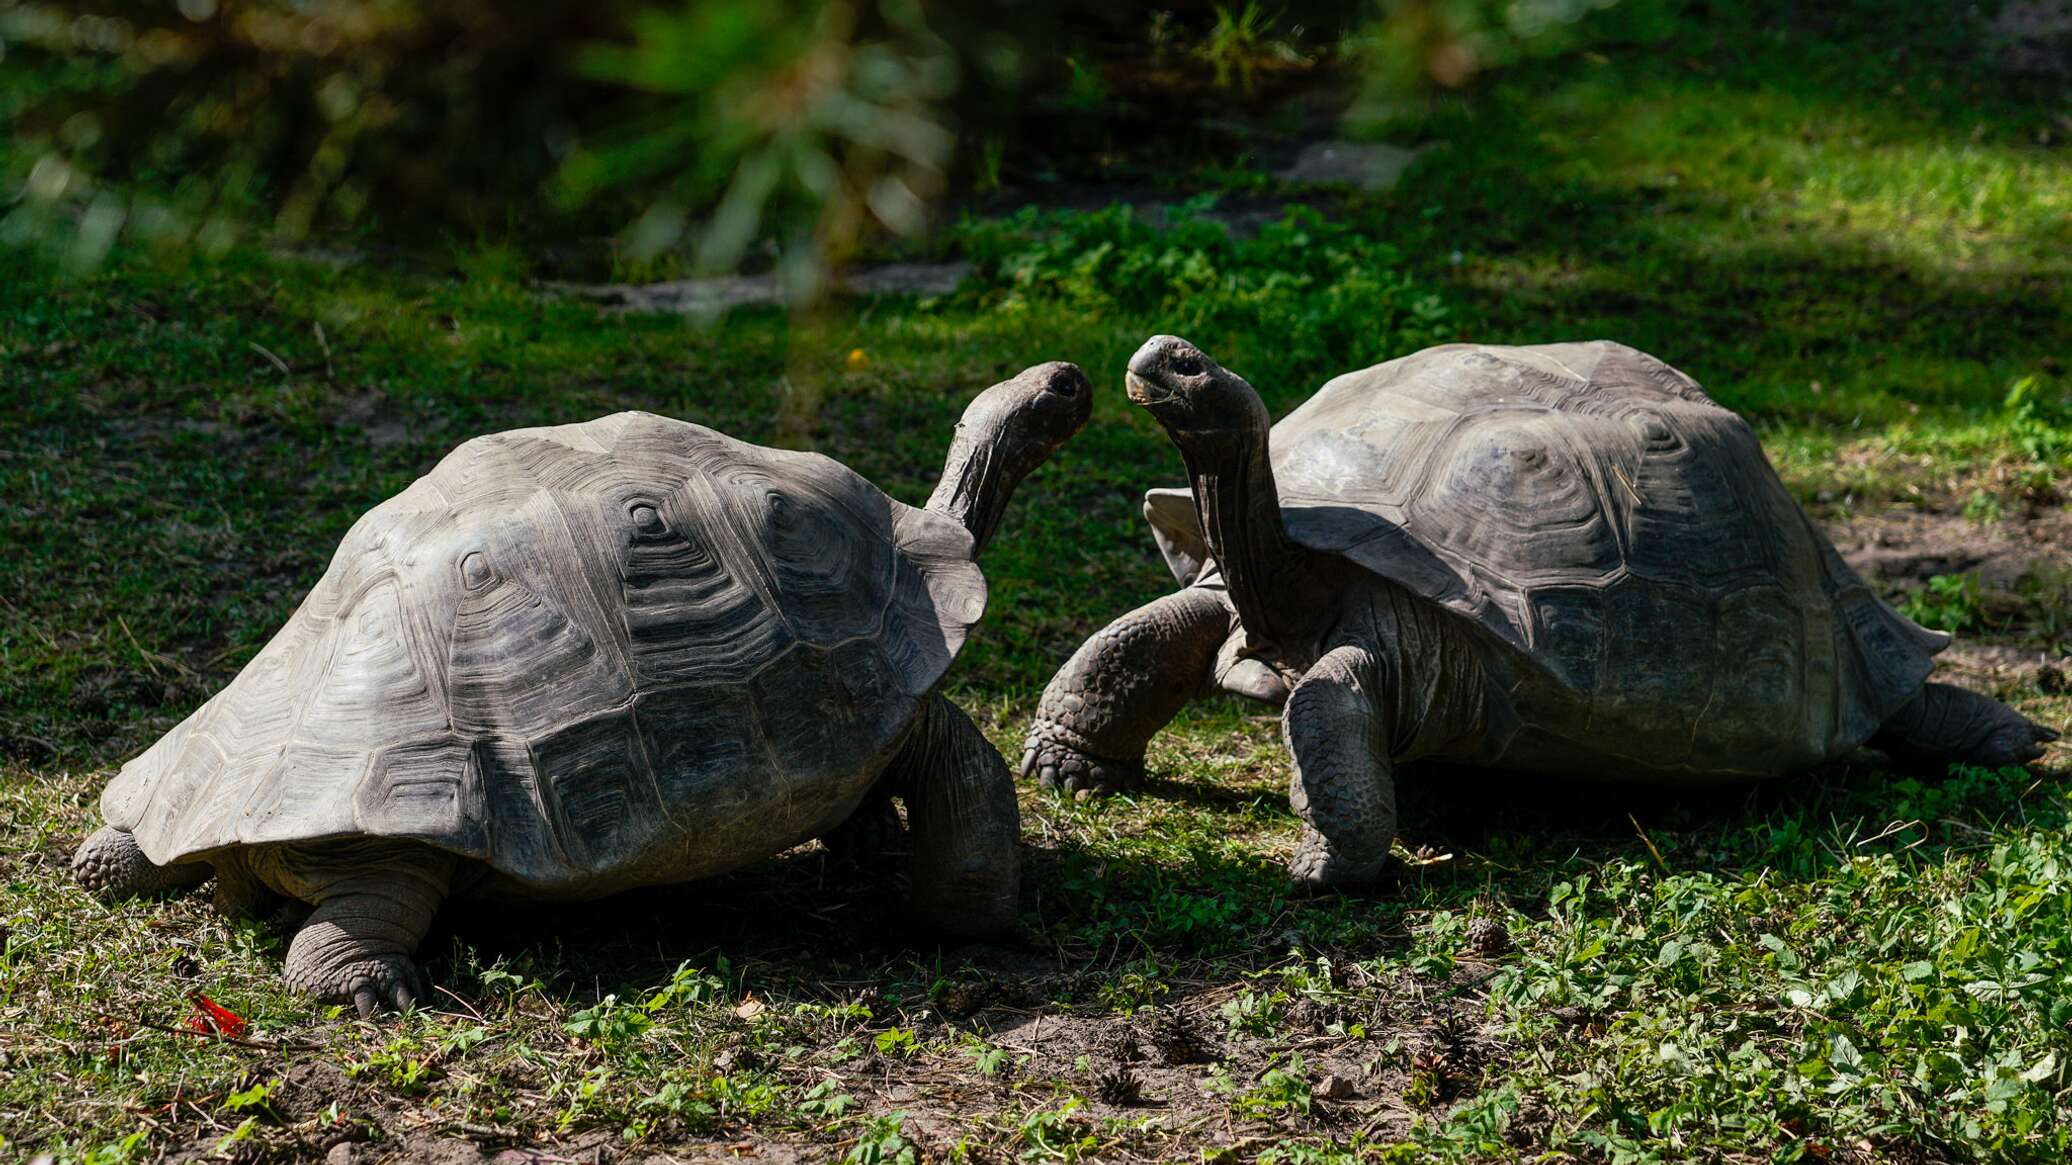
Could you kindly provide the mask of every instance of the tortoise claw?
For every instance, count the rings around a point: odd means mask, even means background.
[[[1141,782],[1144,770],[1141,759],[1125,760],[1096,757],[1045,733],[1040,726],[1031,735],[1022,757],[1021,772],[1024,777],[1034,776],[1039,786],[1071,794],[1080,802],[1096,796],[1133,789]]]

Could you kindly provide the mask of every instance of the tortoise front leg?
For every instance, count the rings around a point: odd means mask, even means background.
[[[1491,700],[1488,680],[1468,636],[1446,616],[1392,588],[1384,588],[1363,605],[1360,640],[1328,650],[1292,689],[1283,717],[1284,738],[1294,761],[1289,802],[1306,827],[1290,867],[1294,879],[1313,885],[1352,884],[1371,880],[1385,865],[1396,826],[1395,766],[1430,755],[1473,756],[1491,743]]]
[[[2060,734],[1985,696],[1946,684],[1932,682],[1888,719],[1868,743],[1891,754],[1903,763],[1945,765],[1955,761],[1989,766],[2022,765],[2042,758],[2044,744],[2057,740]]]
[[[934,694],[886,777],[906,803],[909,827],[911,909],[923,925],[959,935],[986,936],[1010,929],[1017,915],[1019,892],[1019,811],[1012,780],[999,754],[956,705]]]
[[[1294,879],[1314,886],[1356,884],[1372,880],[1385,865],[1396,826],[1396,803],[1388,733],[1379,704],[1379,677],[1373,654],[1364,647],[1348,645],[1327,652],[1291,691],[1283,718],[1284,738],[1293,760],[1289,804],[1305,825],[1290,867]]]
[[[1163,597],[1121,616],[1083,644],[1047,686],[1025,743],[1020,771],[1045,785],[1088,795],[1133,786],[1142,775],[1144,753],[1150,739],[1208,686],[1219,649],[1231,635],[1233,615],[1219,590],[1192,587]]]

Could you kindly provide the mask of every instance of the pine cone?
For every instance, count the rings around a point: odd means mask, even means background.
[[[1141,1082],[1129,1065],[1117,1064],[1099,1071],[1095,1078],[1095,1094],[1101,1101],[1120,1107],[1130,1107],[1141,1101]]]
[[[1157,1049],[1164,1062],[1170,1065],[1197,1063],[1210,1059],[1208,1050],[1195,1022],[1189,1015],[1176,1009],[1160,1008],[1149,1014],[1145,1024],[1146,1034],[1152,1046]]]

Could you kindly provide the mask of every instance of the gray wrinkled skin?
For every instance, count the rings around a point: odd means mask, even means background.
[[[940,485],[924,510],[901,505],[827,457],[752,446],[697,425],[641,413],[475,438],[358,522],[290,621],[229,686],[119,773],[102,796],[106,824],[73,859],[81,883],[109,895],[164,893],[214,877],[220,906],[258,912],[284,895],[317,908],[291,945],[284,970],[291,987],[371,1011],[424,996],[412,954],[447,897],[572,900],[725,872],[842,828],[861,805],[877,820],[899,795],[912,822],[913,912],[924,925],[956,933],[988,934],[1012,923],[1018,818],[1010,776],[975,727],[933,690],[986,606],[986,582],[975,563],[1018,483],[1086,422],[1092,389],[1075,365],[1036,366],[978,396],[959,423]]]
[[[1780,776],[1870,743],[1912,759],[2000,764],[2034,760],[2055,733],[1986,698],[1926,680],[1948,636],[1916,627],[1874,596],[1785,492],[1747,426],[1674,368],[1610,342],[1514,347],[1446,345],[1337,378],[1275,426],[1253,388],[1180,338],[1155,336],[1129,362],[1128,392],[1163,424],[1188,465],[1189,490],[1151,490],[1145,513],[1182,590],[1124,615],[1085,643],[1048,685],[1022,755],[1023,774],[1082,795],[1128,785],[1141,774],[1145,744],[1190,699],[1221,689],[1284,706],[1285,739],[1295,763],[1290,802],[1305,824],[1292,873],[1310,884],[1364,882],[1382,867],[1394,830],[1394,771],[1424,757],[1580,778],[1694,783]]]

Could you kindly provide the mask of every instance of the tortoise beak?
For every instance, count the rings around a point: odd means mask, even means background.
[[[1150,383],[1133,371],[1127,371],[1124,376],[1126,394],[1131,401],[1141,406],[1150,406],[1166,399],[1166,395],[1158,393]]]

